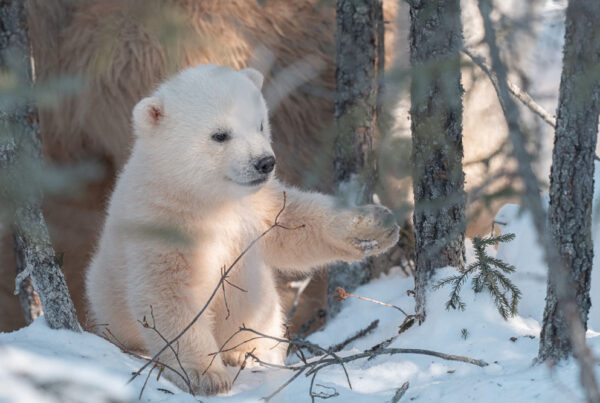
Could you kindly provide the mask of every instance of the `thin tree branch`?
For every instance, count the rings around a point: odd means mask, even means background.
[[[407,381],[397,390],[394,396],[391,401],[391,403],[398,403],[400,400],[404,395],[408,389],[409,387],[409,382]]]
[[[311,397],[318,397],[313,394],[314,381],[318,372],[324,368],[333,365],[340,365],[344,370],[350,389],[352,388],[345,363],[365,358],[371,359],[380,355],[411,354],[428,355],[446,360],[462,362],[483,367],[490,365],[482,360],[462,356],[447,354],[431,350],[406,348],[385,348],[395,337],[377,345],[360,353],[340,358],[333,350],[337,345],[326,349],[316,344],[303,340],[294,339],[289,340],[267,335],[253,329],[241,327],[224,344],[219,351],[211,354],[215,357],[218,353],[229,351],[258,338],[264,338],[272,340],[312,351],[319,351],[323,355],[317,360],[310,361],[302,360],[303,364],[283,365],[270,363],[263,361],[252,352],[246,354],[259,364],[266,367],[291,370],[297,372],[276,390],[261,400],[269,401],[303,373],[307,376],[312,376],[309,392]],[[226,344],[235,336],[243,332],[249,332],[259,336],[244,341],[229,349],[225,349]]]
[[[387,303],[382,302],[377,300],[348,293],[342,288],[338,287],[334,293],[334,297],[341,301],[349,297],[353,297],[370,302],[378,304],[384,306],[390,307],[398,310],[406,316],[411,316],[406,313],[403,309],[397,306]]]
[[[105,330],[99,335],[104,339],[110,343],[115,345],[124,353],[132,356],[136,358],[141,360],[148,361],[149,358],[133,352],[127,349],[127,348],[112,332],[108,327],[105,327]],[[160,361],[157,361],[158,364],[170,370],[180,377],[185,380],[185,376],[176,369]]]
[[[180,360],[179,353],[178,343],[177,345],[177,350],[174,349],[172,345],[169,346],[176,359],[177,362],[184,376],[182,376],[183,380],[188,388],[189,392],[193,394],[193,389],[191,383],[191,381],[188,374]],[[166,344],[168,341],[156,327],[156,323],[155,318],[153,312],[153,308],[150,304],[150,310],[152,322],[152,326],[145,320],[145,316],[143,321],[137,321],[145,328],[150,329],[154,331]],[[140,393],[140,400],[142,395]]]
[[[352,336],[341,342],[331,346],[327,349],[335,352],[339,352],[345,347],[352,342],[360,338],[365,336],[371,332],[376,329],[379,323],[378,319],[372,322],[365,328],[360,330]]]
[[[232,387],[238,378],[240,374],[245,368],[247,364],[247,361],[249,357],[253,357],[253,353],[255,350],[255,348],[253,348],[250,352],[246,353],[245,359],[244,360],[235,376],[232,381]]]
[[[556,119],[541,106],[526,92],[513,83],[507,80],[506,84],[509,91],[512,95],[554,129],[556,126]],[[466,48],[462,48],[462,53],[469,57],[473,63],[479,67],[489,78],[495,86],[498,79],[496,75],[492,72],[490,68],[485,62],[483,57],[476,55],[470,50]]]

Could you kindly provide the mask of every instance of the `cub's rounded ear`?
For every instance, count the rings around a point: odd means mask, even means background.
[[[247,76],[255,85],[259,90],[261,90],[263,85],[264,77],[260,72],[255,69],[251,68],[246,68],[239,71],[239,72]]]
[[[133,114],[134,128],[137,135],[141,134],[140,131],[151,131],[160,125],[164,118],[164,107],[162,101],[155,97],[149,97],[143,99],[134,107]]]

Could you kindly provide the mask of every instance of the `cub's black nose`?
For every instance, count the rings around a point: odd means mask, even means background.
[[[275,158],[272,156],[267,156],[269,157],[264,157],[259,160],[254,166],[257,171],[263,174],[267,174],[274,170],[275,162]]]

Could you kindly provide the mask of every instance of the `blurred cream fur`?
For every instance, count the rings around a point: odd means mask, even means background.
[[[356,261],[385,251],[398,240],[398,229],[388,209],[377,206],[342,208],[330,196],[305,192],[284,186],[270,173],[260,173],[254,166],[257,158],[273,155],[266,105],[260,91],[263,79],[258,71],[251,69],[238,71],[208,64],[187,69],[164,84],[150,97],[139,102],[132,113],[136,139],[131,156],[119,177],[109,207],[103,233],[87,274],[87,292],[94,321],[108,325],[118,339],[131,349],[142,349],[153,355],[165,344],[153,331],[144,328],[137,320],[149,319],[152,306],[157,329],[168,339],[172,339],[187,325],[206,302],[220,279],[222,267],[228,267],[246,247],[273,223],[283,204],[283,191],[287,193],[287,204],[279,219],[280,224],[296,230],[275,227],[234,267],[229,280],[247,292],[226,286],[231,315],[228,319],[221,290],[202,317],[179,341],[179,357],[190,375],[196,393],[211,394],[228,391],[232,383],[224,365],[241,365],[247,351],[254,349],[257,356],[267,362],[282,363],[286,345],[263,339],[253,341],[218,356],[205,375],[211,356],[242,324],[273,336],[282,337],[284,321],[271,267],[300,272],[337,260]],[[158,237],[152,228],[168,228],[185,237]],[[230,139],[223,142],[214,141],[212,133],[229,131]],[[160,360],[177,368],[174,356],[164,353]],[[252,336],[240,334],[227,345],[234,346]],[[165,374],[183,387],[183,382],[174,373]]]

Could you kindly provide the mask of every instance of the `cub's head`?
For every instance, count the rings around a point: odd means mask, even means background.
[[[261,93],[263,77],[258,71],[250,68],[238,71],[216,65],[203,65],[187,69],[160,86],[153,95],[140,101],[135,107],[133,113],[134,131],[137,137],[136,150],[147,161],[144,165],[153,175],[182,191],[198,192],[204,196],[212,194],[228,197],[236,197],[254,192],[272,176],[275,164],[275,157],[270,143],[271,137],[266,104]]]

